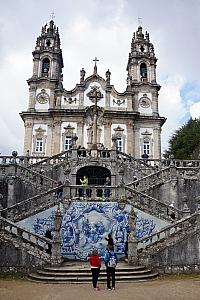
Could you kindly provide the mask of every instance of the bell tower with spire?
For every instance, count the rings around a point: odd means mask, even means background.
[[[55,106],[54,99],[55,89],[62,87],[62,72],[63,64],[62,51],[60,48],[60,39],[58,29],[54,24],[52,19],[49,24],[42,27],[41,34],[37,39],[35,48],[33,52],[33,73],[31,78],[27,80],[30,88],[29,101],[29,109],[33,111],[38,101],[40,103],[45,102],[45,99],[48,100],[49,108],[53,108]]]
[[[27,81],[29,88],[29,97],[28,110],[20,114],[24,122],[25,127],[24,150],[25,155],[27,151],[32,155],[51,155],[51,136],[50,132],[54,125],[54,117],[50,116],[50,110],[54,110],[57,106],[57,97],[61,92],[63,88],[62,83],[63,76],[62,73],[63,64],[62,51],[60,47],[60,40],[58,28],[54,25],[54,21],[52,19],[50,22],[42,27],[40,36],[37,37],[35,48],[32,53],[33,57],[33,69],[32,76]]]
[[[161,87],[156,80],[156,65],[157,59],[154,52],[154,47],[150,40],[148,31],[144,35],[141,26],[139,26],[137,31],[134,32],[131,44],[131,51],[129,54],[127,69],[128,73],[127,80],[127,93],[128,91],[132,94],[133,100],[133,110],[139,114],[134,126],[135,145],[139,145],[135,149],[135,156],[140,157],[144,154],[152,157],[159,158],[161,154],[161,141],[160,143],[161,128],[166,119],[159,116],[158,105],[158,93]]]

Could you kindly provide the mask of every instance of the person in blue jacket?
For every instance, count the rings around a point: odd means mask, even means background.
[[[115,288],[115,269],[117,265],[118,259],[116,253],[115,254],[113,246],[109,245],[108,244],[106,252],[104,256],[104,262],[106,267],[107,279],[107,289],[110,290],[114,290]],[[111,285],[111,277],[112,279],[112,288]]]

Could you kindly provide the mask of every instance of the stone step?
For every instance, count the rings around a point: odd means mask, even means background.
[[[29,279],[36,281],[41,282],[62,283],[64,282],[67,283],[90,283],[91,281],[91,274],[86,277],[81,277],[75,276],[71,277],[51,276],[40,276],[39,274],[35,273],[30,273],[29,275]],[[118,276],[116,273],[116,281],[119,282],[127,282],[138,281],[143,280],[141,281],[148,280],[158,277],[158,273],[156,272],[152,272],[148,274],[129,276]],[[100,275],[99,277],[99,281],[102,282],[106,282],[106,276],[104,276],[104,277]]]
[[[74,272],[67,271],[63,272],[49,272],[45,270],[37,270],[37,274],[38,274],[46,276],[57,276],[68,277],[76,275],[76,276],[81,277],[85,277],[89,275],[90,277],[91,273],[91,270],[87,270],[84,272],[78,272],[80,271]],[[121,276],[125,275],[128,276],[141,275],[151,273],[151,270],[149,269],[144,269],[146,270],[137,271],[133,271],[129,270],[125,271],[120,270],[116,270],[116,276]],[[101,270],[100,275],[102,276],[106,276],[106,272],[105,270]]]
[[[65,263],[60,266],[47,266],[42,269],[36,271],[36,273],[30,273],[28,278],[33,281],[48,283],[46,282],[57,283],[91,283],[91,270],[88,263],[78,262],[73,263]],[[158,273],[151,270],[142,266],[129,266],[126,264],[120,262],[116,269],[116,281],[121,282],[143,281],[152,279],[158,276]],[[106,273],[105,266],[103,265],[100,272],[99,281],[102,282],[106,282]]]

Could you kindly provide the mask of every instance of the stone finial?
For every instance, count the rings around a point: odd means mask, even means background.
[[[111,71],[110,73],[109,68],[106,72],[106,82],[109,86],[110,84],[110,79]]]

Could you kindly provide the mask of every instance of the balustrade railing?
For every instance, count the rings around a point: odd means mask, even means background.
[[[15,222],[19,221],[33,215],[51,207],[57,204],[57,199],[55,193],[58,188],[59,190],[59,187],[57,187],[43,193],[30,198],[4,209],[0,210],[0,216],[5,217],[3,218],[9,219]]]
[[[69,188],[69,198],[72,200],[85,200],[90,201],[88,200],[94,201],[98,200],[113,201],[117,201],[123,195],[123,191],[122,188],[115,186],[103,186],[99,185],[97,186],[93,186],[91,185],[86,187],[79,185],[71,185],[67,188]]]
[[[143,177],[139,179],[135,179],[135,180],[125,185],[128,187],[131,187],[135,189],[137,189],[137,191],[144,191],[149,189],[161,183],[164,183],[170,181],[171,177],[170,167],[166,167],[168,168],[165,168],[155,172],[154,173]]]
[[[50,258],[49,254],[46,253],[46,249],[48,248],[48,244],[52,244],[52,240],[51,240],[47,238],[31,232],[22,228],[18,226],[14,223],[0,216],[0,228],[1,232],[3,232],[11,236],[11,238],[12,242],[16,242],[21,245],[19,246],[26,248],[30,253],[34,252],[34,255],[38,257],[38,256],[44,260],[48,260],[48,262]]]
[[[129,203],[133,205],[135,207],[141,210],[157,217],[164,220],[171,222],[175,220],[177,220],[181,218],[183,214],[182,211],[174,207],[173,208],[157,199],[138,191],[130,187],[126,186],[125,185],[126,194],[126,198],[129,199]],[[173,210],[174,217],[172,220],[171,213]]]
[[[195,213],[190,216],[189,216],[177,221],[174,223],[165,227],[158,231],[150,235],[139,240],[138,241],[138,249],[140,253],[144,250],[148,251],[149,250],[153,249],[153,250],[160,249],[161,245],[166,246],[166,241],[167,239],[167,244],[168,246],[170,242],[173,242],[175,238],[181,238],[182,235],[187,233],[191,230],[195,230],[195,226],[196,218],[198,214],[196,213]]]
[[[28,168],[24,166],[18,165],[16,165],[15,168],[15,174],[13,175],[17,176],[25,182],[31,183],[37,190],[40,190],[45,191],[50,189],[51,188],[55,187],[55,186],[57,183],[58,182],[54,180],[49,177],[46,176],[40,172],[37,172]]]

